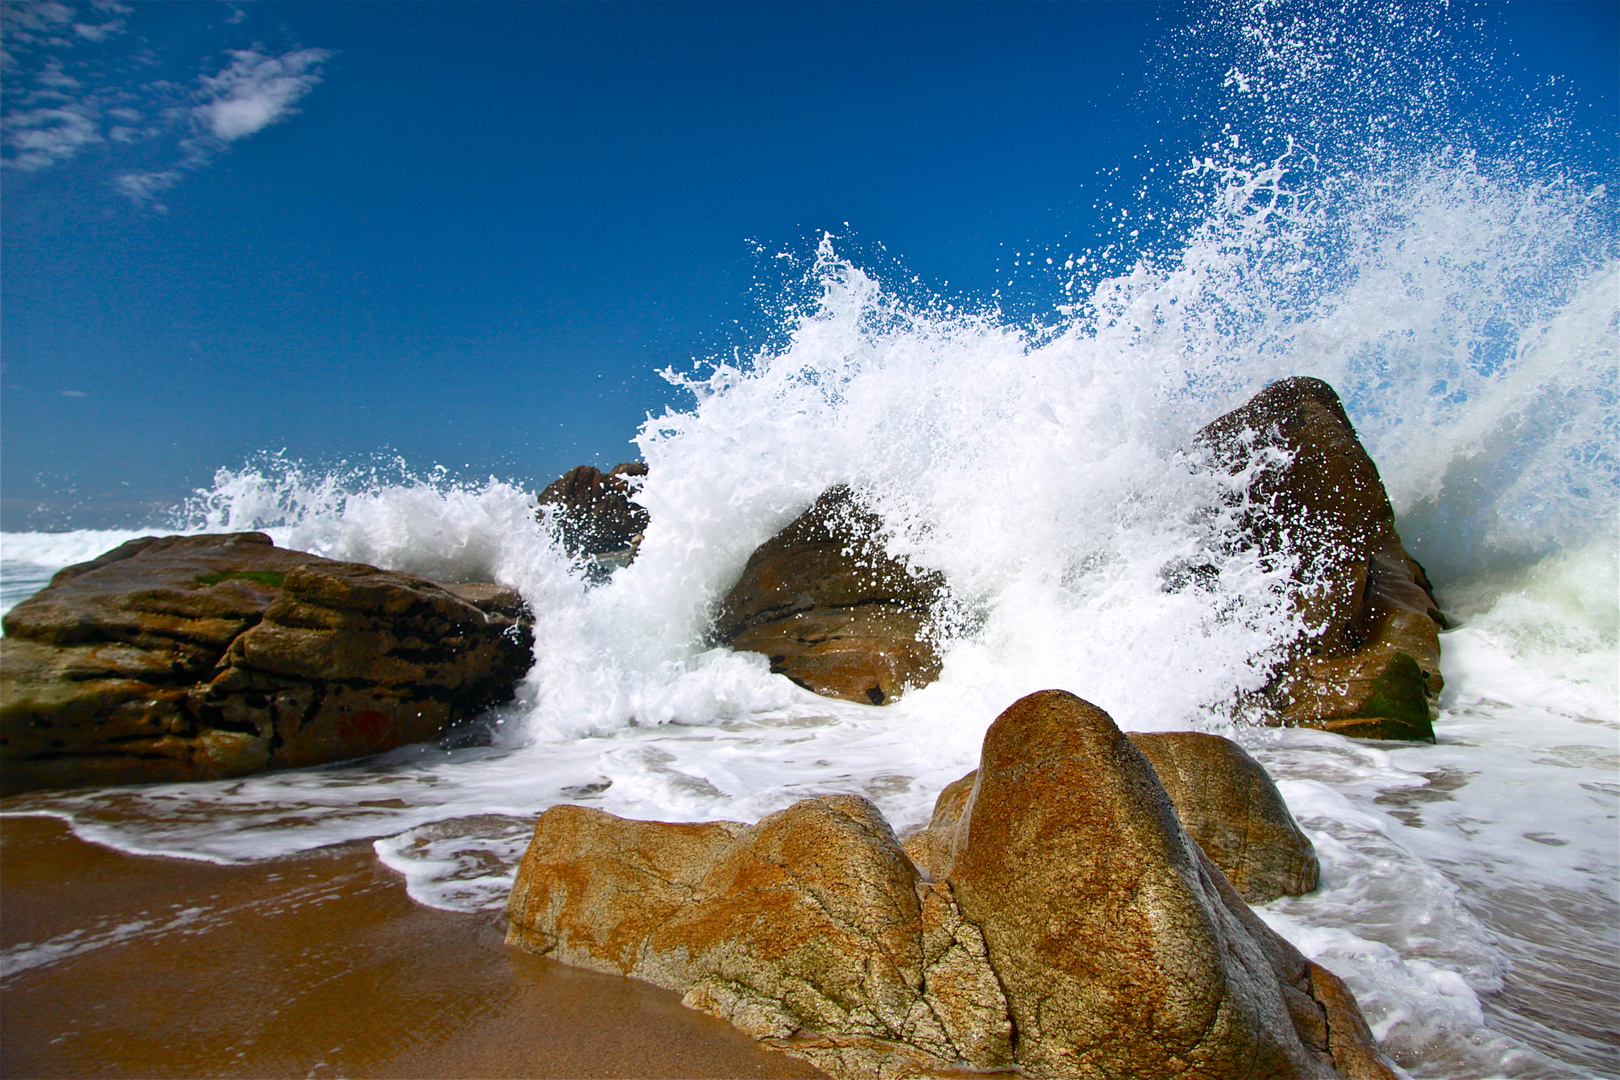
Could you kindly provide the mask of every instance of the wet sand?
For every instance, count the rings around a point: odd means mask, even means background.
[[[401,880],[376,861],[368,845],[350,845],[268,863],[224,867],[186,860],[131,856],[80,841],[55,819],[0,817],[0,1073],[9,1079],[55,1077],[820,1077],[806,1064],[759,1048],[728,1025],[682,1007],[676,995],[638,982],[569,968],[505,946],[500,915],[463,915],[425,908],[410,902]]]

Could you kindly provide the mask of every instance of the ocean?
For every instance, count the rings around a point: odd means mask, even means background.
[[[1229,12],[1223,123],[1203,154],[1148,164],[1139,199],[1121,201],[1104,241],[1031,247],[1008,268],[1008,295],[969,303],[932,293],[833,234],[777,258],[786,282],[758,347],[666,376],[690,392],[690,407],[649,418],[626,453],[650,466],[638,499],[652,518],[636,560],[598,585],[538,520],[532,484],[306,466],[283,456],[219,472],[212,487],[142,529],[0,534],[0,602],[8,609],[65,567],[141,534],[264,529],[282,546],[458,581],[493,580],[518,587],[536,613],[536,663],[513,702],[448,738],[358,763],[230,781],[22,796],[6,812],[60,816],[83,838],[131,852],[238,863],[363,838],[424,905],[467,911],[500,909],[536,814],[562,801],[638,818],[752,820],[807,796],[850,791],[872,798],[900,832],[926,822],[939,789],[975,766],[984,729],[1021,694],[1063,687],[1106,709],[1127,731],[1210,730],[1238,740],[1270,770],[1323,862],[1321,889],[1261,906],[1261,917],[1353,989],[1383,1049],[1414,1077],[1572,1076],[1620,1074],[1620,408],[1620,231],[1604,185],[1558,158],[1559,123],[1515,143],[1466,126],[1439,104],[1456,82],[1423,26],[1346,28],[1317,13],[1259,23],[1240,6]],[[1385,482],[1409,551],[1426,566],[1447,616],[1437,745],[1378,743],[1248,723],[1242,695],[1263,686],[1298,624],[1278,587],[1287,570],[1220,544],[1225,479],[1199,467],[1191,436],[1274,379],[1302,373],[1334,384]],[[769,672],[765,657],[709,647],[708,617],[754,549],[835,483],[847,483],[887,522],[889,552],[950,581],[939,680],[881,708],[820,698]],[[0,977],[97,946],[89,933],[0,955]],[[1213,564],[1207,588],[1169,589],[1176,566]],[[1402,63],[1375,45],[1403,32]]]

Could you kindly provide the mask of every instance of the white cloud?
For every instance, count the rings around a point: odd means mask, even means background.
[[[114,181],[115,186],[126,195],[138,202],[153,202],[158,194],[173,187],[181,178],[181,173],[172,170],[159,172],[127,173],[119,175]]]
[[[16,152],[6,162],[13,167],[25,171],[36,171],[72,157],[86,145],[103,141],[90,108],[74,103],[63,107],[33,109],[7,115],[2,122],[5,132],[4,143]]]
[[[106,169],[101,180],[136,203],[161,212],[157,196],[176,185],[188,172],[208,167],[234,143],[297,113],[299,103],[321,80],[320,65],[334,54],[326,50],[282,46],[282,52],[259,45],[227,51],[228,64],[191,79],[152,78],[175,65],[139,33],[145,13],[119,0],[0,2],[0,166],[28,173],[48,169],[96,147]],[[249,18],[238,4],[229,3],[232,26]],[[210,68],[187,65],[193,72]]]
[[[102,42],[122,31],[125,20],[119,19],[100,24],[75,23],[73,29],[80,37],[93,42]]]
[[[323,49],[299,49],[274,58],[252,50],[233,51],[233,64],[216,75],[201,77],[203,102],[196,107],[196,116],[215,137],[228,142],[250,135],[296,112],[295,104],[320,82],[319,74],[310,70],[333,54]]]

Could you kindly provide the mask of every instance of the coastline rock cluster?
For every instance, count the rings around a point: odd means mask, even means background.
[[[60,570],[48,587],[6,613],[0,648],[0,788],[7,794],[39,788],[227,778],[269,769],[309,766],[371,754],[430,738],[510,696],[532,662],[533,639],[517,592],[493,585],[442,586],[424,578],[277,548],[263,533],[134,539],[90,562]]]
[[[7,614],[0,688],[0,790],[212,778],[341,760],[427,739],[493,703],[508,700],[530,663],[532,639],[518,594],[492,586],[442,586],[418,577],[276,549],[262,533],[143,539],[59,573],[48,588]],[[1422,568],[1403,548],[1383,486],[1332,388],[1315,378],[1291,378],[1272,384],[1245,405],[1207,425],[1194,439],[1213,467],[1248,476],[1230,543],[1293,566],[1295,607],[1308,628],[1257,703],[1265,722],[1317,727],[1361,738],[1434,740],[1431,719],[1441,685],[1438,631],[1446,625]],[[931,614],[949,591],[941,574],[911,567],[886,554],[883,523],[840,484],[754,552],[713,616],[715,642],[768,656],[772,670],[819,694],[880,706],[939,676]],[[646,465],[632,461],[605,473],[582,465],[550,484],[538,498],[569,553],[592,559],[597,578],[631,561],[649,516],[632,498]]]
[[[756,823],[673,824],[629,821],[579,806],[556,806],[541,816],[511,895],[509,942],[570,964],[635,977],[681,992],[685,1002],[837,1077],[910,1077],[988,1074],[1034,1077],[1392,1077],[1344,983],[1298,953],[1255,916],[1219,867],[1188,834],[1150,759],[1099,709],[1064,691],[1043,691],[1017,701],[989,727],[978,772],[943,793],[918,866],[871,803],[851,795],[805,800]],[[1186,776],[1227,757],[1183,744],[1160,743],[1167,761],[1196,760]],[[1252,788],[1252,774],[1227,782],[1233,791]]]
[[[1195,436],[1214,467],[1251,475],[1232,545],[1257,547],[1263,558],[1293,562],[1293,602],[1308,629],[1260,700],[1259,714],[1267,723],[1316,727],[1362,738],[1434,741],[1432,719],[1441,685],[1438,632],[1446,625],[1423,569],[1403,548],[1381,480],[1331,387],[1321,380],[1299,377],[1275,382],[1242,407],[1215,420]],[[845,486],[827,490],[807,512],[756,550],[714,617],[716,641],[769,656],[773,670],[818,693],[873,705],[892,702],[904,688],[923,686],[937,677],[941,665],[929,634],[929,613],[948,587],[938,573],[918,572],[889,557],[882,548],[883,522],[858,506]]]

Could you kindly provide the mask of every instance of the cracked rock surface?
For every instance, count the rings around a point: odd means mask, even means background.
[[[520,596],[495,585],[443,586],[416,576],[280,549],[263,533],[134,539],[90,562],[62,569],[44,590],[13,608],[5,617],[0,670],[0,786],[6,794],[41,788],[225,778],[270,769],[306,766],[368,755],[429,738],[510,696],[532,661],[532,638]]]
[[[688,824],[630,821],[578,806],[556,806],[542,814],[511,894],[509,942],[568,963],[642,979],[684,993],[686,1002],[838,1077],[1013,1075],[1036,1077],[1393,1077],[1346,988],[1268,929],[1184,828],[1149,759],[1099,709],[1064,691],[1043,691],[1017,701],[989,728],[979,771],[941,796],[941,805],[956,808],[948,872],[930,882],[907,855],[873,805],[853,795],[807,799],[751,825],[731,822]]]

